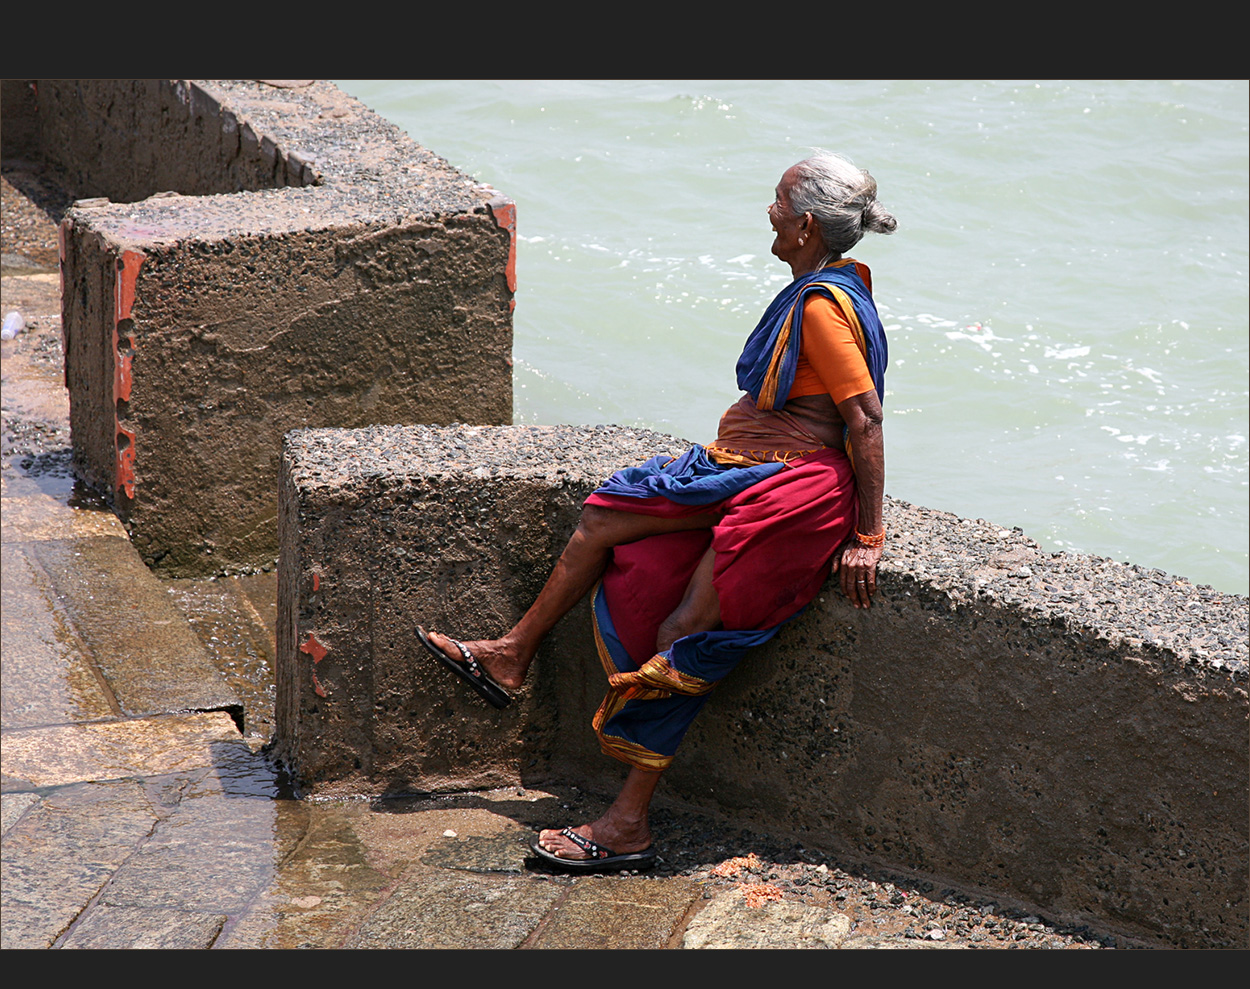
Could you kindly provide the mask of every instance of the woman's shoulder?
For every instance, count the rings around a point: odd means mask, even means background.
[[[841,269],[849,269],[854,271],[859,277],[870,293],[872,289],[871,282],[871,272],[868,266],[862,262],[852,258],[844,258],[828,266],[834,270]]]

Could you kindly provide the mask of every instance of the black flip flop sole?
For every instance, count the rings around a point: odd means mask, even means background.
[[[592,859],[570,859],[558,856],[533,843],[530,847],[537,857],[547,864],[559,869],[572,872],[585,873],[620,871],[626,869],[648,869],[654,865],[657,857],[654,849],[650,848],[640,852],[615,855],[606,858]]]
[[[470,658],[464,662],[458,662],[446,654],[431,641],[423,627],[417,625],[416,632],[419,640],[435,659],[452,671],[472,688],[487,702],[498,709],[506,708],[512,699],[505,689],[498,684],[479,666],[480,676],[474,676],[467,664],[471,661],[476,663],[463,645],[455,640],[451,640]]]

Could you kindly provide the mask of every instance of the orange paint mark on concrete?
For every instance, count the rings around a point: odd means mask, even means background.
[[[304,643],[300,645],[299,650],[311,656],[312,656],[314,665],[320,662],[328,652],[327,648],[316,640],[313,634],[310,633]]]
[[[115,397],[117,401],[129,401],[132,388],[132,367],[133,355],[129,353],[120,353],[120,347],[115,364]]]
[[[510,242],[508,258],[505,271],[507,285],[510,292],[515,293],[517,285],[516,272],[516,206],[513,200],[500,198],[492,201],[488,204],[497,225],[507,230],[510,236]],[[515,297],[510,302],[510,310],[515,309]]]
[[[120,270],[118,270],[115,296],[116,310],[115,319],[119,321],[130,318],[135,296],[135,288],[139,269],[146,257],[140,252],[127,250],[122,253]]]
[[[319,590],[319,584],[320,582],[318,573],[313,573],[312,577],[312,581],[313,591],[316,592]]]
[[[313,661],[312,678],[315,693],[322,698],[329,695],[316,676],[315,666],[324,658],[328,651],[326,647],[317,641],[314,635],[310,633],[304,643],[299,646],[300,651],[311,656]]]
[[[133,306],[139,269],[146,257],[141,252],[125,250],[122,254],[115,281],[115,308],[112,338],[114,357],[114,403],[131,400],[132,382],[133,339],[128,337],[125,345],[127,352],[123,354],[119,332],[120,321],[130,319]],[[116,488],[123,490],[128,498],[133,499],[135,487],[135,433],[125,428],[115,419]]]
[[[117,450],[116,465],[116,487],[124,491],[128,498],[133,499],[135,487],[134,460],[134,432],[118,425],[116,445]]]

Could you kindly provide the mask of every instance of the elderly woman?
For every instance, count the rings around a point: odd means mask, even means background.
[[[576,872],[646,867],[655,860],[647,813],[657,782],[710,691],[752,646],[765,642],[814,598],[832,570],[839,571],[842,591],[856,608],[870,608],[885,536],[882,514],[884,458],[881,424],[886,345],[866,266],[844,255],[869,231],[893,233],[897,221],[877,202],[875,179],[842,157],[822,152],[787,169],[767,210],[775,235],[771,252],[790,266],[794,279],[769,305],[737,362],[737,382],[746,394],[723,415],[716,440],[674,459],[661,457],[619,472],[587,499],[576,530],[537,599],[516,626],[499,639],[463,643],[418,627],[417,634],[430,652],[498,708],[510,702],[509,690],[520,686],[543,638],[583,595],[592,592],[595,635],[609,690],[592,722],[603,750],[630,766],[624,786],[604,815],[589,824],[541,832],[533,851],[549,863]]]

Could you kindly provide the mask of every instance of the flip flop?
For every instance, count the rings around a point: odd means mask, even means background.
[[[491,678],[464,644],[454,639],[450,640],[462,655],[464,661],[457,661],[445,653],[435,645],[424,628],[417,625],[416,633],[420,641],[435,658],[467,683],[484,699],[494,707],[500,709],[508,706],[512,699],[506,690]]]
[[[572,859],[559,856],[545,849],[536,841],[530,847],[538,857],[548,864],[564,870],[576,872],[599,872],[649,868],[655,864],[657,853],[653,845],[636,852],[618,853],[587,838],[566,827],[560,832],[592,857],[585,859]]]

